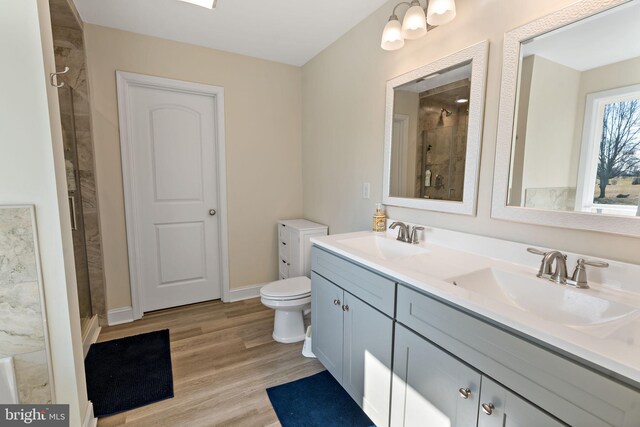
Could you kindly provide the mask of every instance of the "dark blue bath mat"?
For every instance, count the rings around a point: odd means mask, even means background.
[[[375,427],[373,423],[368,417],[328,371],[324,371],[312,376],[267,389],[267,392],[273,407],[283,427]]]
[[[169,330],[163,330],[99,343],[92,344],[85,360],[85,368],[87,384],[88,398],[93,403],[94,413],[97,417],[111,415],[173,397],[173,383],[170,350]]]

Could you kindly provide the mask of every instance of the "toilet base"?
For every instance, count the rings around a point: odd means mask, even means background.
[[[275,313],[273,339],[278,342],[283,343],[292,343],[304,341],[305,337],[303,314],[302,309],[293,311],[285,311],[276,309]]]

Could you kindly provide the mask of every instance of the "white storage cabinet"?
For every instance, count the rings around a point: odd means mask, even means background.
[[[279,279],[285,279],[304,275],[309,277],[311,268],[310,264],[311,248],[310,238],[315,237],[326,236],[328,231],[328,226],[303,219],[294,219],[292,220],[282,220],[278,222],[279,261],[278,259],[279,271]]]

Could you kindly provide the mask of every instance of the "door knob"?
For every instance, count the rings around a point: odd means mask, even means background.
[[[349,310],[349,306],[347,305],[343,305],[342,308],[343,311],[348,312]]]
[[[216,215],[217,211],[214,209],[210,209],[209,211],[209,215],[213,216]]]
[[[335,303],[333,304],[337,306],[341,305],[341,301],[338,299],[334,299],[333,303]]]

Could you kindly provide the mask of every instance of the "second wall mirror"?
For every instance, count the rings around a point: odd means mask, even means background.
[[[471,215],[475,215],[487,62],[489,41],[484,41],[388,81],[386,92],[386,109],[383,202],[390,205],[445,212]]]
[[[640,236],[640,43],[640,0],[582,0],[564,9],[509,32],[505,36],[504,56],[492,215],[496,218],[539,224]]]

